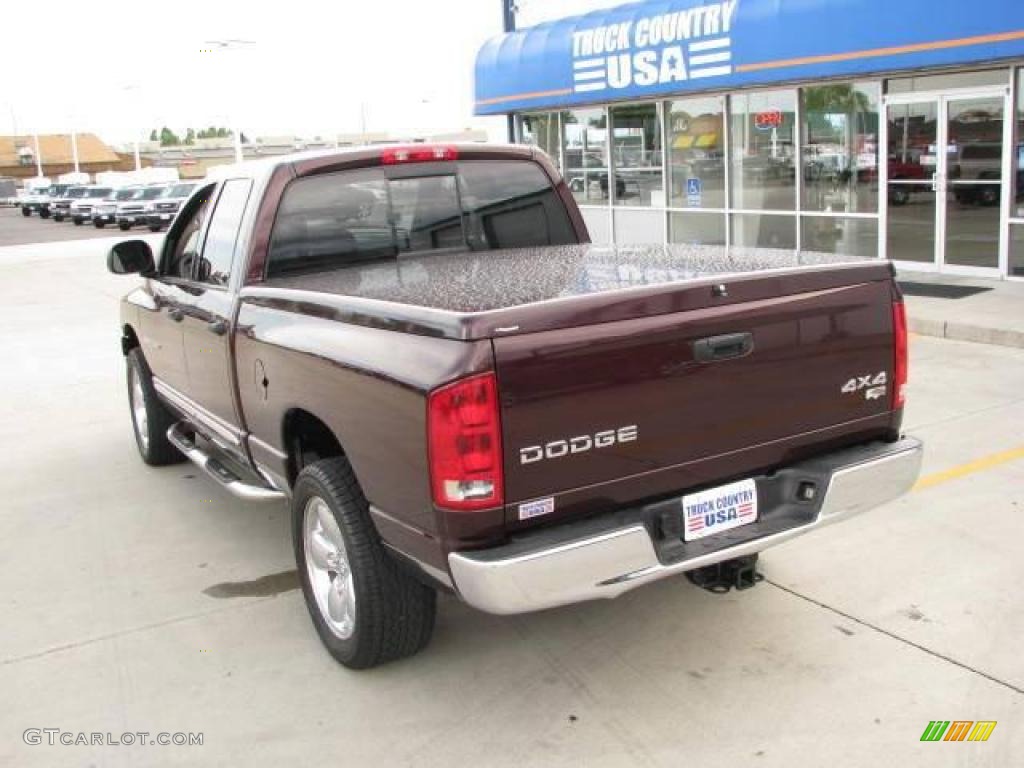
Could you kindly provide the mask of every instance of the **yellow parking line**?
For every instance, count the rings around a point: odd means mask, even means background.
[[[1015,448],[997,453],[936,473],[921,478],[912,490],[922,490],[931,487],[1003,464],[1020,459],[1024,459],[1024,446]]]

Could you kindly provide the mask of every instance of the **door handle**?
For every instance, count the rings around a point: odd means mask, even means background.
[[[227,332],[228,326],[227,322],[222,319],[217,319],[209,322],[207,325],[207,329],[212,333],[219,336],[223,336]]]
[[[748,332],[716,336],[698,340],[693,343],[694,358],[700,362],[711,362],[744,357],[748,355],[753,351],[754,343],[752,334]]]
[[[184,311],[178,308],[170,308],[168,312],[168,316],[175,322],[181,322],[184,318]]]

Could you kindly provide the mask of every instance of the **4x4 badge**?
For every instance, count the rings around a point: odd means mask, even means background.
[[[842,386],[841,391],[844,394],[853,394],[864,391],[866,400],[876,400],[884,397],[887,389],[887,375],[885,370],[875,375],[870,374],[853,378],[848,381]]]

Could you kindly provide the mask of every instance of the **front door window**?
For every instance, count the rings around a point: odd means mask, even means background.
[[[946,264],[970,267],[999,268],[1000,203],[1002,189],[1004,100],[1001,96],[970,99],[952,99],[947,102],[946,120],[947,130],[947,163],[945,247],[944,260]]]
[[[888,170],[888,208],[887,255],[892,260],[932,264],[936,258],[936,199],[935,182],[938,162],[937,157],[939,104],[936,100],[916,103],[890,105],[887,110],[888,134],[887,160]]]

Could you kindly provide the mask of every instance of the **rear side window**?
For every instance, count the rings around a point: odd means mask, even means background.
[[[246,179],[236,179],[225,182],[211,218],[198,267],[197,279],[201,282],[219,286],[227,286],[230,277],[236,242],[241,222],[251,190],[251,181]]]
[[[417,175],[411,169],[396,177],[383,168],[362,169],[300,179],[288,186],[277,214],[268,257],[268,276],[327,269],[370,260],[396,258],[404,254],[496,249],[573,243],[578,241],[564,206],[543,170],[536,163],[520,161],[464,161],[450,164],[450,171],[438,173],[433,165],[429,174]]]

